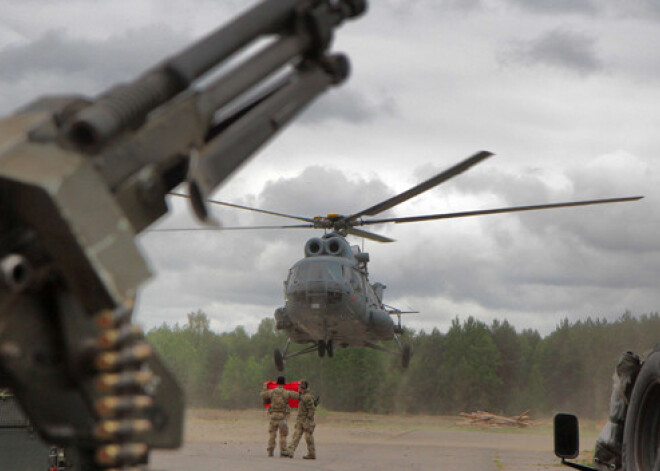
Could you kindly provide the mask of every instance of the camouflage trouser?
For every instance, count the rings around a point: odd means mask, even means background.
[[[300,441],[301,437],[304,432],[305,439],[307,446],[308,454],[315,455],[315,449],[313,433],[315,428],[315,424],[313,423],[296,423],[295,427],[295,431],[291,442],[289,446],[288,453],[293,455]]]
[[[285,452],[287,449],[287,443],[288,427],[286,418],[277,418],[271,417],[269,423],[269,431],[268,452],[274,450],[276,441],[276,434],[279,429],[279,444],[280,452]]]

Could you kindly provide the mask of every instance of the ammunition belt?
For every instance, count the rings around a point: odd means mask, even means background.
[[[148,414],[153,405],[153,400],[148,391],[155,379],[154,374],[146,367],[146,362],[153,353],[140,328],[131,322],[131,309],[121,308],[102,312],[96,319],[101,334],[97,341],[98,352],[94,362],[95,371],[94,386],[96,399],[95,408],[98,418],[94,431],[96,446],[94,460],[99,469],[110,471],[130,469],[137,470],[148,461],[148,448],[145,437],[153,428],[153,423]]]

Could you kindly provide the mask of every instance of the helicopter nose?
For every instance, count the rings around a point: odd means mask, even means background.
[[[342,299],[342,287],[339,283],[329,282],[307,282],[304,287],[299,287],[290,294],[290,299],[297,303],[308,305],[314,309],[320,309],[326,306],[335,305],[341,303]]]

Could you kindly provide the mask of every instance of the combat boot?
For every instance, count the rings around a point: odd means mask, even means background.
[[[274,455],[274,449],[270,448],[267,449],[268,455],[269,457],[273,457]]]
[[[307,455],[303,456],[303,459],[311,460],[315,460],[316,458],[315,454],[308,453]]]
[[[293,458],[293,454],[287,451],[282,451],[280,454],[281,457],[284,457]]]

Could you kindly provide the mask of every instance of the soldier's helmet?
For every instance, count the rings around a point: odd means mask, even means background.
[[[307,380],[303,379],[302,378],[299,382],[299,388],[301,389],[305,389],[305,390],[309,388],[309,383]]]
[[[285,383],[285,377],[283,376],[279,376],[277,379],[277,384],[280,385],[284,385]]]

